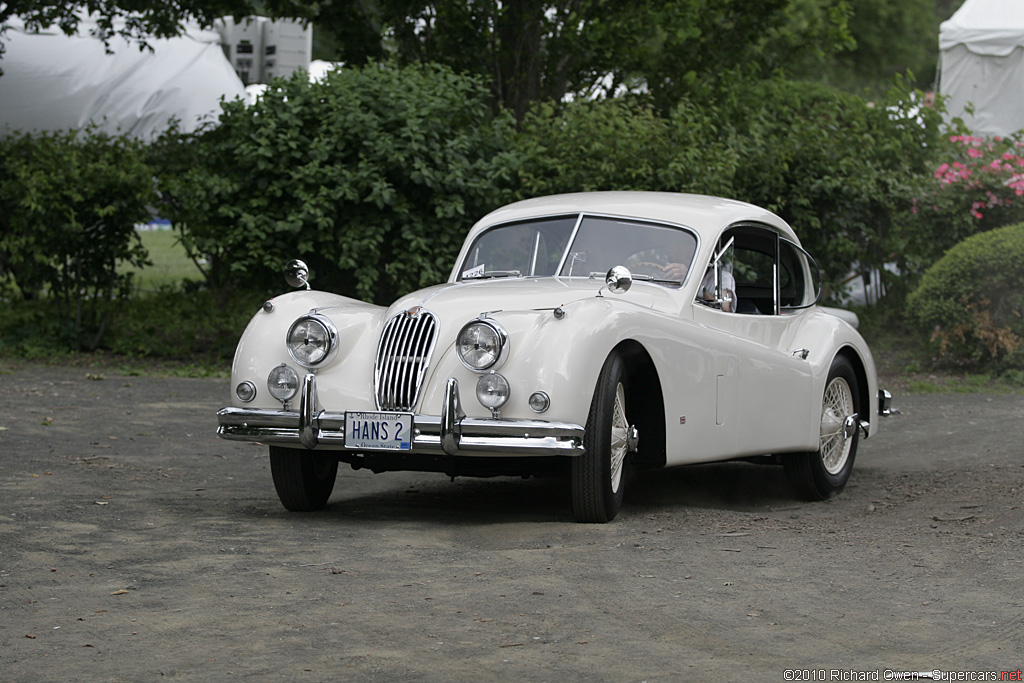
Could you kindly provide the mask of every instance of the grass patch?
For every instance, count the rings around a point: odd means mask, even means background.
[[[176,286],[186,282],[201,282],[204,278],[194,262],[187,256],[184,248],[178,240],[178,234],[171,230],[140,230],[138,234],[149,255],[152,265],[139,269],[124,266],[121,272],[133,272],[136,291],[144,294],[157,292],[163,288]]]

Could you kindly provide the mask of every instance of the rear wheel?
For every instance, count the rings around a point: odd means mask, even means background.
[[[276,491],[283,506],[290,511],[315,511],[324,508],[333,490],[337,474],[338,461],[336,457],[304,450],[270,446],[271,470]]]
[[[584,434],[585,453],[572,460],[572,498],[574,515],[577,522],[606,523],[615,517],[622,503],[626,457],[630,451],[635,449],[635,430],[627,420],[625,364],[619,354],[612,354],[606,361],[599,377]]]
[[[859,437],[859,421],[857,411],[859,393],[853,366],[844,356],[837,356],[833,361],[826,384],[821,407],[818,451],[785,456],[784,465],[786,474],[798,496],[806,500],[824,500],[841,491],[847,483],[853,468]]]

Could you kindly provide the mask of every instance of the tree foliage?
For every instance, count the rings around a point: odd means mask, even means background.
[[[164,164],[160,182],[163,214],[174,222],[193,257],[205,260],[204,271],[213,289],[245,284],[261,288],[279,280],[283,264],[293,257],[307,260],[318,287],[369,300],[388,302],[398,294],[445,279],[466,231],[475,219],[504,200],[500,187],[513,164],[506,153],[511,126],[508,117],[490,115],[486,89],[477,81],[440,66],[391,67],[373,63],[363,68],[334,72],[322,83],[311,83],[302,75],[278,82],[251,108],[237,101],[225,104],[217,127],[190,138],[169,134],[158,148],[162,158],[178,161]]]
[[[661,109],[668,110],[683,94],[707,90],[722,77],[763,75],[791,59],[794,53],[826,54],[848,46],[846,0],[770,0],[753,4],[742,0],[572,0],[504,2],[493,0],[365,0],[327,4],[317,13],[317,26],[328,32],[344,33],[341,58],[354,65],[392,53],[402,64],[439,63],[461,72],[483,76],[490,85],[494,101],[522,119],[532,101],[559,101],[568,93],[588,95],[613,93],[624,87],[650,92]]]

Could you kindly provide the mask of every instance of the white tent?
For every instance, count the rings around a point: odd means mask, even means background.
[[[1019,0],[967,0],[948,21],[941,23],[939,37],[940,58],[938,91],[949,98],[947,107],[951,116],[960,116],[975,133],[985,136],[1007,135],[1024,128],[1024,3]],[[973,108],[973,114],[967,112],[968,104]]]
[[[179,119],[182,130],[193,131],[203,119],[216,118],[221,98],[245,97],[243,85],[222,51],[219,33],[192,27],[180,38],[149,40],[155,51],[140,50],[137,44],[118,38],[111,39],[112,54],[106,54],[102,41],[88,36],[92,23],[87,20],[81,24],[78,36],[65,36],[57,27],[42,33],[28,33],[14,21],[4,37],[6,50],[0,63],[4,73],[0,78],[0,133],[12,130],[33,131],[79,129],[91,121],[105,132],[147,139],[165,129],[171,117]]]

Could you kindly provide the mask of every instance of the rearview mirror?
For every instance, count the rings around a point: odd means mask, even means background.
[[[620,265],[612,268],[607,272],[605,283],[609,291],[616,294],[621,294],[629,290],[633,281],[632,275],[629,269]]]
[[[296,288],[304,287],[308,291],[310,287],[308,280],[309,278],[309,273],[307,265],[302,260],[294,259],[286,265],[284,273],[286,281],[289,286]]]

